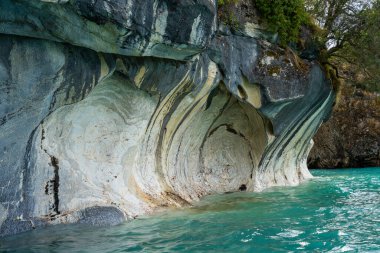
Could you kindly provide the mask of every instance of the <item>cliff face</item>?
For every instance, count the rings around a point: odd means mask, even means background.
[[[378,95],[368,92],[354,89],[348,86],[343,86],[341,97],[332,114],[332,117],[324,124],[321,127],[314,138],[315,143],[310,153],[309,160],[309,167],[316,168],[344,168],[373,167],[380,166],[380,100]]]
[[[242,190],[253,191],[276,185],[294,185],[311,176],[306,167],[307,155],[311,147],[311,138],[330,110],[333,98],[329,83],[317,64],[300,59],[292,53],[266,41],[266,35],[253,23],[245,23],[238,34],[231,33],[226,27],[217,28],[215,1],[163,1],[53,0],[2,0],[0,4],[0,139],[0,235],[11,234],[50,224],[67,223],[114,224],[163,207],[187,205],[205,195]]]

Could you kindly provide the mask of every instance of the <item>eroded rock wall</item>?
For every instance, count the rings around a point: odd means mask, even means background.
[[[380,167],[380,103],[379,94],[369,92],[356,89],[345,84],[343,85],[339,101],[334,107],[331,118],[325,123],[321,127],[314,138],[315,144],[308,159],[309,167],[314,168],[347,168],[376,167]]]
[[[311,176],[305,165],[312,137],[330,109],[333,98],[329,83],[318,64],[300,59],[290,49],[284,50],[266,40],[253,25],[236,35],[224,27],[217,30],[215,15],[216,3],[212,1],[147,1],[143,3],[132,1],[28,1],[18,0],[0,2],[0,34],[0,52],[0,171],[0,235],[7,235],[50,224],[67,223],[114,224],[164,207],[185,206],[205,195],[243,190],[254,191],[277,185],[295,185]]]
[[[189,1],[151,0],[138,1],[128,0],[97,0],[1,0],[0,5],[0,33],[36,37],[60,42],[64,42],[102,52],[138,56],[153,56],[172,59],[184,60],[200,52],[207,44],[212,34],[216,29],[215,13],[216,9],[215,2],[208,0],[201,0],[196,3]]]

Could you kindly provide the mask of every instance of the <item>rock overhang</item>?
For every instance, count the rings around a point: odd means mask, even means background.
[[[294,185],[310,177],[306,167],[306,160],[312,136],[329,111],[333,98],[329,82],[318,64],[300,59],[290,50],[285,50],[265,40],[271,36],[249,24],[242,33],[222,32],[216,28],[215,1],[146,1],[142,3],[134,1],[43,1],[5,0],[0,3],[0,33],[9,34],[0,36],[2,46],[0,66],[0,85],[6,92],[1,95],[0,106],[0,144],[5,152],[1,157],[1,170],[8,171],[0,180],[0,210],[6,210],[7,216],[1,216],[1,234],[9,234],[49,224],[81,222],[83,214],[94,214],[94,219],[87,218],[85,223],[97,223],[102,214],[111,223],[153,211],[161,207],[186,205],[208,194],[238,191],[243,187],[247,191],[260,190],[273,185]],[[20,136],[16,141],[11,134]],[[10,158],[9,153],[18,155]]]
[[[142,2],[129,0],[117,1],[102,0],[98,1],[80,0],[71,1],[5,0],[0,2],[0,33],[41,38],[61,42],[69,43],[77,46],[89,48],[99,52],[135,56],[151,56],[179,60],[185,60],[204,50],[215,30],[216,23],[215,14],[216,6],[212,1],[204,0],[199,1],[195,4],[187,1],[158,1],[150,0]]]

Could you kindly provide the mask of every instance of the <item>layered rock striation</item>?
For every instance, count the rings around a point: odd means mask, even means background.
[[[329,112],[334,98],[329,82],[318,64],[298,58],[291,50],[281,48],[267,41],[261,30],[256,30],[257,24],[245,23],[245,28],[236,34],[217,24],[216,3],[210,0],[190,1],[161,1],[55,0],[2,0],[0,7],[0,235],[8,235],[51,224],[67,223],[114,224],[165,207],[186,206],[206,195],[243,190],[258,191],[275,185],[295,185],[311,176],[307,170],[306,161],[314,134]]]

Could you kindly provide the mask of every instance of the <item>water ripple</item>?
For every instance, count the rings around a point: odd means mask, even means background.
[[[314,172],[318,177],[297,187],[277,187],[261,193],[242,193],[212,196],[205,199],[192,208],[143,218],[118,226],[106,228],[96,228],[73,225],[69,226],[59,226],[39,230],[3,239],[0,243],[0,252],[146,252],[380,252],[380,169],[358,169],[356,170],[323,170]]]

